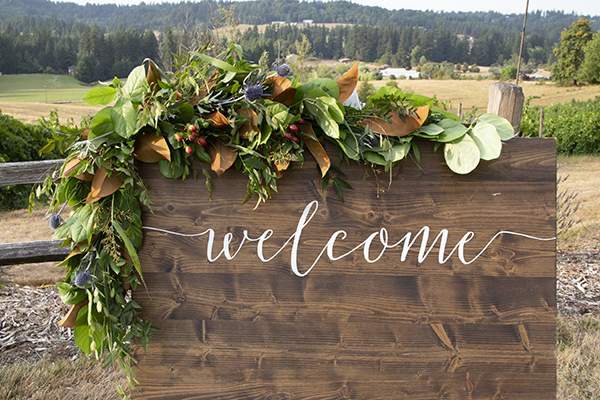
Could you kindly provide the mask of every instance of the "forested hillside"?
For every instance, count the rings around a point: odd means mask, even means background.
[[[232,27],[238,23],[254,25],[238,35],[237,40],[245,49],[245,57],[257,63],[262,55],[270,64],[279,56],[301,52],[303,56],[330,59],[346,58],[410,68],[426,62],[485,65],[514,63],[519,50],[523,15],[504,15],[492,12],[454,12],[450,13],[406,10],[391,11],[377,7],[363,6],[344,1],[322,2],[300,2],[296,0],[269,0],[215,3],[211,1],[151,4],[128,6],[63,3],[44,0],[0,0],[0,73],[66,73],[70,66],[75,66],[75,78],[88,82],[125,76],[128,71],[148,56],[166,66],[173,60],[172,56],[205,43],[225,40],[223,35],[217,38],[211,30],[216,25]],[[561,32],[580,17],[558,11],[545,12],[537,11],[529,14],[524,59],[528,67],[548,66],[555,61],[553,50],[557,45]],[[592,31],[597,31],[600,27],[597,17],[589,18]],[[256,24],[267,24],[259,30]]]

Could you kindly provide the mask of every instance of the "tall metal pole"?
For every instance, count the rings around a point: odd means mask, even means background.
[[[521,63],[524,44],[524,38],[525,34],[527,17],[528,11],[529,0],[527,0],[526,4],[526,8],[524,17],[524,21],[521,39],[519,56],[517,68],[516,84],[518,85],[519,82],[520,68]]]

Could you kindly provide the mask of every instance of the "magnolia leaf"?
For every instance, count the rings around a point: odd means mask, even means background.
[[[356,62],[353,67],[340,77],[336,82],[339,88],[339,97],[336,99],[341,103],[343,103],[351,96],[355,89],[358,81],[358,65]]]
[[[294,98],[296,94],[296,89],[294,88],[289,80],[283,77],[273,76],[267,80],[267,84],[273,84],[273,93],[266,98],[283,104],[286,106],[290,107],[293,102]]]
[[[154,163],[164,159],[170,161],[171,161],[170,151],[167,143],[164,137],[151,133],[142,132],[141,134],[136,137],[135,143],[134,156],[139,160],[148,163]]]
[[[208,146],[207,150],[212,160],[211,169],[216,172],[218,176],[221,176],[228,168],[232,166],[235,161],[237,157],[237,153],[230,148],[219,141],[215,140]]]
[[[64,165],[63,171],[60,178],[66,178],[70,177],[73,172],[81,165],[82,161],[80,158],[74,158],[67,161]],[[76,178],[85,181],[90,181],[93,179],[93,175],[87,172],[84,172],[74,176]]]
[[[338,123],[344,123],[344,106],[337,102],[334,98],[330,97],[320,97],[319,100],[326,104],[328,108],[328,111],[331,117]]]
[[[209,124],[213,127],[222,128],[220,129],[230,126],[228,119],[221,113],[218,110],[214,112],[207,115],[210,120]]]
[[[316,160],[319,165],[320,170],[323,178],[327,173],[331,164],[330,160],[325,150],[319,141],[314,139],[308,135],[304,135],[304,143]],[[310,124],[305,124],[308,129],[303,126],[303,129],[307,129],[307,133],[314,135],[314,133]]]
[[[92,203],[117,191],[123,183],[122,174],[113,172],[111,176],[109,177],[104,167],[96,169],[94,177],[92,181],[91,189],[86,199],[85,203]]]
[[[371,118],[364,119],[361,123],[362,126],[369,126],[372,130],[384,135],[401,137],[406,136],[412,133],[420,127],[426,119],[429,113],[429,106],[425,105],[426,106],[417,107],[415,111],[417,118],[410,116],[405,116],[404,121],[394,112],[391,112],[386,115],[391,119],[389,123],[383,119]]]
[[[325,94],[335,99],[339,98],[339,88],[337,84],[333,79],[327,78],[318,78],[310,81],[301,86],[300,90],[306,94],[313,92],[314,93],[319,93],[313,90],[319,88]],[[309,96],[307,97],[311,97],[321,96],[324,94],[316,94],[318,95]]]
[[[444,157],[447,165],[452,171],[458,174],[467,174],[474,170],[478,165],[480,158],[479,148],[473,139],[469,135],[465,135],[460,139],[453,142],[446,143],[444,147]]]
[[[499,135],[493,125],[486,122],[479,121],[469,133],[477,145],[481,154],[480,155],[481,159],[486,160],[492,160],[497,158],[501,155],[502,147],[502,143]]]
[[[136,133],[137,116],[135,108],[132,102],[127,99],[119,99],[115,104],[110,112],[110,116],[114,124],[114,129],[118,135],[126,139],[128,139]]]
[[[494,126],[501,140],[505,141],[510,139],[514,137],[514,129],[508,120],[495,114],[487,113],[478,117],[479,122],[486,122]]]
[[[146,77],[146,81],[150,88],[153,94],[160,90],[158,83],[160,80],[160,72],[158,68],[152,60],[148,59],[149,63],[148,65],[148,69]]]
[[[83,96],[83,100],[90,105],[94,106],[101,105],[106,105],[110,103],[115,99],[116,95],[116,89],[112,87],[101,86],[103,87],[97,87],[90,90]]]
[[[238,131],[243,139],[249,139],[252,133],[256,134],[260,132],[258,128],[258,118],[256,112],[250,109],[235,109],[235,112],[247,118],[247,119],[238,130]]]
[[[79,312],[82,308],[88,304],[88,300],[85,291],[81,291],[84,295],[84,300],[76,304],[73,304],[68,312],[58,323],[58,327],[69,328],[75,328],[77,325],[77,320]]]
[[[134,102],[141,103],[143,96],[147,91],[149,87],[149,85],[146,79],[146,73],[143,64],[133,69],[130,73],[125,84],[122,89],[123,96],[128,99]]]

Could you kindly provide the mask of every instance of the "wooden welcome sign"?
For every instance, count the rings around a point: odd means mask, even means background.
[[[136,345],[138,398],[184,399],[554,399],[556,382],[555,335],[555,193],[556,157],[554,140],[514,138],[505,145],[501,159],[482,163],[473,173],[461,177],[444,166],[442,152],[434,153],[429,143],[423,145],[420,165],[406,159],[393,170],[393,183],[388,190],[388,174],[376,175],[371,169],[354,163],[342,167],[354,191],[346,190],[344,204],[331,187],[323,194],[315,162],[307,161],[303,168],[295,167],[278,182],[279,193],[255,210],[251,204],[239,205],[246,193],[246,177],[232,170],[213,180],[213,202],[209,202],[203,179],[179,181],[163,178],[156,164],[144,164],[140,173],[154,200],[153,213],[144,213],[145,239],[140,255],[147,287],[135,291],[135,300],[142,306],[143,316],[159,327],[146,352]]]

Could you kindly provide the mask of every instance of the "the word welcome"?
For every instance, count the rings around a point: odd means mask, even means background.
[[[418,263],[424,262],[438,243],[438,264],[444,264],[456,252],[458,258],[462,264],[467,265],[472,263],[479,258],[495,239],[502,234],[509,234],[544,241],[554,240],[556,238],[540,238],[520,233],[505,231],[498,232],[473,259],[467,261],[464,254],[466,245],[475,235],[473,231],[466,232],[446,256],[446,250],[449,233],[448,229],[442,229],[429,246],[430,228],[424,225],[413,237],[412,232],[408,232],[398,241],[390,244],[388,232],[384,227],[372,233],[358,245],[342,255],[334,256],[334,247],[337,241],[343,240],[348,236],[345,230],[339,230],[333,233],[310,267],[304,272],[300,272],[298,265],[298,251],[303,230],[310,222],[318,209],[319,204],[316,200],[309,203],[305,208],[299,220],[295,231],[279,249],[269,257],[265,257],[263,246],[274,234],[273,229],[267,229],[257,238],[250,238],[247,230],[243,230],[243,238],[234,253],[231,252],[230,246],[234,238],[232,233],[225,234],[223,238],[223,249],[214,257],[213,250],[215,238],[215,232],[210,228],[203,232],[195,234],[185,234],[152,227],[143,227],[143,229],[167,233],[180,236],[193,237],[208,235],[208,239],[206,255],[209,262],[213,262],[223,256],[228,260],[233,260],[240,251],[246,242],[256,242],[257,257],[263,262],[269,262],[281,253],[290,242],[292,242],[291,257],[291,267],[294,274],[300,277],[304,277],[310,272],[325,253],[331,261],[336,261],[344,258],[362,248],[365,261],[369,263],[375,263],[383,256],[386,250],[395,248],[402,245],[400,260],[402,263],[406,260],[408,253],[421,236],[419,248]],[[377,257],[371,258],[370,254],[371,244],[376,240],[383,246]]]

